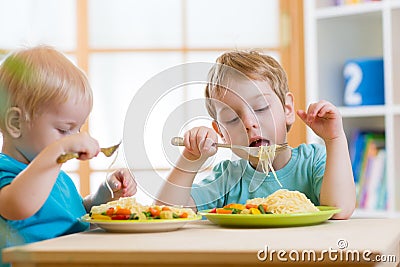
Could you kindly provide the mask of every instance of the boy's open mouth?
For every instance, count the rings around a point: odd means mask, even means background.
[[[270,145],[270,141],[265,139],[258,139],[254,140],[253,142],[251,142],[249,146],[251,147],[255,147],[266,146]]]

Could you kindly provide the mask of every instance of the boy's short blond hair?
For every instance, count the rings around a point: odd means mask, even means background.
[[[287,76],[281,65],[272,57],[256,51],[233,51],[231,52],[227,52],[218,57],[215,64],[209,72],[208,81],[205,91],[206,101],[206,105],[208,112],[213,119],[217,121],[217,116],[214,104],[213,98],[221,97],[226,89],[225,85],[230,80],[232,75],[237,76],[234,78],[262,81],[267,81],[278,97],[283,105],[285,105],[285,97],[288,90]]]
[[[60,104],[70,99],[77,101],[86,100],[92,106],[93,99],[91,87],[85,74],[60,52],[49,46],[38,46],[36,47],[23,49],[13,52],[7,56],[0,66],[0,128],[4,130],[5,118],[8,109],[12,107],[17,107],[21,109],[26,119],[31,120],[42,113],[47,106]]]

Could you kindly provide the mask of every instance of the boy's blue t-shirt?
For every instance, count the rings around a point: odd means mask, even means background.
[[[232,203],[244,203],[249,199],[261,197],[266,197],[281,188],[271,172],[266,177],[265,173],[259,172],[252,167],[247,160],[240,159],[236,161],[231,161],[227,160],[221,162],[213,168],[213,173],[199,183],[192,186],[191,194],[199,211],[216,207],[222,207],[227,204]],[[310,145],[303,144],[298,147],[292,149],[292,156],[286,166],[276,172],[279,181],[282,185],[284,189],[300,191],[306,195],[315,205],[319,205],[319,197],[322,179],[325,171],[326,155],[326,151],[323,145],[312,144]]]
[[[79,218],[87,212],[84,207],[82,198],[78,192],[72,180],[65,172],[61,171],[48,198],[43,205],[35,214],[28,218],[23,220],[6,220],[0,216],[0,221],[3,226],[1,229],[3,238],[1,248],[7,247],[23,243],[29,243],[39,241],[77,232],[81,232],[89,229],[89,224],[79,221]],[[4,154],[0,153],[0,188],[9,185],[18,174],[28,166]],[[3,232],[5,227],[7,227],[6,232]]]

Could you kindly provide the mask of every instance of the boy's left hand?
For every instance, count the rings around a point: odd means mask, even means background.
[[[119,199],[121,197],[126,197],[131,196],[135,194],[137,190],[137,185],[135,180],[131,173],[128,169],[121,169],[114,171],[107,179],[107,181],[114,193],[114,197],[113,200]]]
[[[90,211],[91,207],[106,203],[110,201],[119,199],[121,197],[127,197],[131,196],[135,194],[137,190],[136,186],[137,186],[136,182],[130,171],[127,169],[119,169],[114,172],[109,176],[107,177],[107,181],[104,181],[103,182],[95,193],[85,197],[83,202],[86,210],[88,212]],[[106,184],[107,182],[113,192],[114,197],[112,199],[112,195]]]
[[[343,129],[342,118],[337,108],[331,103],[327,101],[322,100],[318,102],[310,104],[307,111],[301,110],[297,111],[298,116],[320,137],[326,141],[332,140],[337,138],[343,135],[344,130]]]

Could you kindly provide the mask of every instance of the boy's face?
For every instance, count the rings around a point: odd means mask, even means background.
[[[293,124],[295,119],[294,114],[293,99],[291,93],[286,94],[286,102],[285,107],[266,81],[246,81],[240,80],[234,82],[215,102],[217,118],[217,122],[213,124],[225,142],[227,143],[246,146],[256,146],[276,144],[282,143],[287,141],[287,125]]]
[[[19,138],[17,142],[18,150],[30,161],[41,151],[47,146],[55,141],[60,139],[68,135],[78,133],[85,122],[90,112],[91,106],[87,101],[80,100],[76,101],[69,100],[64,103],[59,105],[53,105],[48,107],[43,110],[43,113],[36,117],[31,121],[21,123],[21,138]]]

